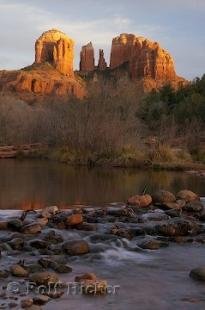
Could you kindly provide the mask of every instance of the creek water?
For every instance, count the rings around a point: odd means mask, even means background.
[[[160,249],[156,251],[144,250],[129,250],[136,245],[137,239],[131,241],[123,240],[119,243],[108,242],[107,244],[97,244],[98,248],[104,246],[104,250],[92,255],[84,256],[69,262],[73,269],[72,273],[60,277],[66,282],[73,282],[75,275],[93,271],[99,277],[107,280],[109,284],[119,286],[116,293],[103,296],[85,296],[77,294],[69,293],[57,300],[52,300],[43,309],[54,310],[58,309],[65,310],[69,309],[98,310],[170,310],[174,309],[185,310],[200,310],[205,309],[205,285],[190,278],[189,273],[191,269],[205,264],[205,249],[203,244],[178,244],[170,243],[169,247]],[[0,207],[2,215],[6,209],[21,209],[30,205],[35,208],[47,205],[54,204],[64,207],[74,204],[85,204],[95,206],[112,202],[123,202],[131,195],[142,192],[146,186],[147,192],[152,192],[157,189],[162,188],[175,192],[184,188],[188,188],[205,197],[205,178],[178,172],[164,172],[142,171],[131,169],[115,169],[97,168],[93,169],[69,167],[63,164],[36,160],[30,161],[5,160],[0,162]],[[79,235],[78,231],[68,232],[68,238],[75,239],[79,237],[89,239],[89,234]],[[15,211],[7,211],[10,214]]]
[[[96,168],[90,169],[83,167],[74,168],[64,164],[49,161],[31,160],[0,160],[0,209],[20,209],[30,207],[37,209],[47,205],[57,205],[63,208],[71,204],[88,204],[95,205],[116,202],[125,202],[129,196],[142,192],[146,188],[147,193],[150,193],[157,189],[161,188],[176,192],[181,189],[187,188],[191,189],[202,196],[205,194],[205,178],[180,172],[154,171],[147,171],[132,169],[110,168]]]

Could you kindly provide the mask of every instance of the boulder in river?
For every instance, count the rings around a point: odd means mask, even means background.
[[[156,250],[162,247],[167,247],[169,245],[168,242],[166,242],[159,240],[151,238],[147,239],[146,241],[146,239],[139,244],[137,245],[143,249]]]
[[[27,277],[28,275],[28,271],[20,265],[18,264],[14,265],[13,264],[10,268],[11,273],[13,276],[20,277]]]
[[[81,255],[86,254],[90,252],[89,246],[87,242],[83,240],[74,240],[72,241],[68,241],[63,244],[63,250],[64,250],[66,254],[73,255]]]
[[[147,206],[151,205],[152,201],[152,197],[150,195],[146,194],[144,195],[136,195],[129,198],[128,197],[127,203],[128,205],[135,206],[140,208],[149,207]]]
[[[59,212],[59,210],[57,206],[50,206],[45,208],[44,208],[41,213],[41,216],[49,219],[50,218]]]
[[[205,266],[203,267],[199,267],[191,270],[190,275],[191,278],[201,281],[204,281],[205,283]]]
[[[174,194],[168,191],[164,190],[160,190],[156,192],[152,195],[153,202],[157,204],[161,204],[172,203],[176,202],[176,198]]]
[[[38,272],[30,275],[29,280],[35,283],[37,284],[35,285],[46,285],[46,286],[50,284],[54,284],[58,282],[59,282],[59,278],[56,273],[51,272],[47,272],[47,271],[45,272]]]
[[[194,201],[199,200],[199,196],[195,193],[189,190],[182,190],[177,193],[177,198],[180,199],[187,201],[185,202],[190,202]]]
[[[87,273],[83,275],[76,277],[75,280],[77,282],[81,285],[83,293],[86,295],[99,295],[106,294],[108,286],[107,281],[100,279],[97,278],[95,274],[91,273]]]
[[[40,227],[42,226],[35,222],[24,226],[22,230],[23,233],[26,234],[36,234],[40,233],[42,228]]]
[[[75,226],[79,224],[82,224],[83,222],[83,218],[82,214],[76,214],[78,213],[74,214],[73,214],[69,216],[68,217],[66,220],[66,224],[69,226]]]
[[[156,230],[160,235],[172,237],[177,236],[182,236],[193,235],[197,234],[201,232],[201,227],[197,222],[193,220],[189,220],[181,218],[173,218],[171,219],[165,223],[156,226]]]

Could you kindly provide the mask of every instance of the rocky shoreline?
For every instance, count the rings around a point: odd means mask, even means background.
[[[57,206],[47,207],[43,210],[16,212],[0,216],[0,248],[1,254],[0,281],[1,285],[0,294],[0,309],[29,309],[37,310],[53,300],[63,297],[68,291],[68,286],[72,284],[78,292],[87,295],[105,295],[118,288],[110,285],[106,280],[100,278],[92,272],[76,273],[72,267],[72,263],[77,261],[79,257],[84,261],[92,261],[100,259],[104,252],[113,246],[125,248],[128,252],[133,253],[137,252],[141,253],[152,252],[176,243],[181,245],[195,243],[202,245],[205,243],[205,210],[203,200],[190,190],[183,190],[175,195],[165,190],[161,190],[151,195],[146,194],[130,197],[125,204],[112,204],[98,207],[82,206],[61,210]],[[190,276],[193,280],[205,281],[205,266],[196,266],[196,269],[190,270]],[[69,274],[69,284],[64,278]]]

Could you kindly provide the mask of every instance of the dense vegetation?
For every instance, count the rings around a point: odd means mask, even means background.
[[[52,156],[68,162],[86,163],[90,162],[97,163],[111,163],[115,165],[136,165],[140,162],[174,162],[195,160],[205,162],[205,153],[203,149],[203,137],[205,126],[205,75],[201,79],[197,78],[187,86],[176,91],[168,85],[164,87],[159,91],[153,91],[146,96],[140,96],[135,85],[131,84],[110,90],[106,85],[98,89],[95,87],[90,90],[90,96],[86,100],[61,103],[57,102],[45,102],[41,104],[29,105],[8,95],[1,95],[0,100],[0,145],[31,143],[39,142],[48,144],[53,149]],[[149,143],[150,137],[154,143]]]

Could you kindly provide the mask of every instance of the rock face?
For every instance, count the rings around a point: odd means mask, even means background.
[[[88,44],[82,47],[80,55],[80,71],[85,72],[89,72],[94,71],[95,67],[94,50],[92,43],[93,42],[89,42]]]
[[[107,64],[104,57],[104,52],[101,48],[99,51],[99,57],[98,66],[98,70],[102,71],[106,69],[107,68]]]
[[[46,63],[47,62],[64,75],[73,76],[73,70],[74,48],[74,41],[68,37],[62,32],[56,29],[52,29],[43,33],[40,37],[35,44],[35,63],[38,64]]]
[[[121,35],[113,39],[112,44],[110,64],[111,70],[125,63],[129,63],[129,72],[132,79],[140,79],[146,77],[158,80],[172,80],[176,78],[176,75],[174,67],[174,62],[172,58],[168,52],[161,48],[157,42],[152,42],[147,39],[142,37],[138,37],[132,34],[121,34]]]

